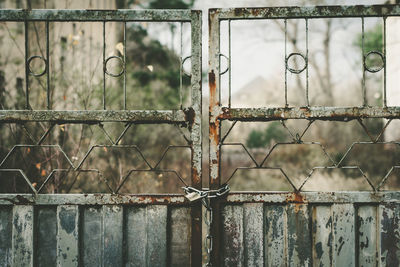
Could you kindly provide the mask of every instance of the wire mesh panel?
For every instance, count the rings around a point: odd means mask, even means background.
[[[1,154],[0,167],[0,191],[3,201],[1,211],[1,227],[11,234],[2,233],[1,259],[6,259],[6,265],[107,265],[111,264],[151,266],[177,263],[196,266],[201,264],[201,207],[196,204],[189,206],[180,195],[184,186],[201,189],[201,11],[184,10],[4,10],[0,11],[2,47],[10,53],[2,55],[0,101]],[[70,200],[93,194],[105,197],[137,194],[140,200],[129,197],[122,203],[101,202],[58,203],[67,194],[74,194]],[[31,198],[27,206],[9,207],[22,197]],[[138,235],[147,235],[148,245],[140,248],[142,240]],[[174,208],[165,206],[177,201],[185,207]],[[186,232],[181,235],[177,232],[180,227]],[[39,204],[41,197],[46,198],[45,203]],[[51,232],[48,236],[44,234],[47,227]],[[132,230],[139,225],[146,228]],[[33,243],[37,236],[39,245]],[[17,52],[9,51],[13,46]]]
[[[251,199],[246,198],[246,193],[236,193],[225,200],[215,200],[212,206],[214,221],[211,232],[214,241],[211,255],[213,265],[270,266],[285,265],[308,266],[318,264],[356,266],[369,262],[373,265],[380,260],[390,265],[398,261],[398,256],[385,258],[387,241],[384,237],[378,238],[376,231],[388,223],[395,223],[397,219],[383,215],[386,202],[398,202],[398,195],[379,191],[398,190],[399,147],[398,122],[400,111],[394,83],[397,72],[394,54],[396,35],[393,29],[400,12],[398,4],[377,6],[327,6],[213,9],[209,10],[209,74],[210,100],[209,135],[210,189],[217,189],[226,184],[239,191],[283,191],[278,193],[248,193]],[[249,73],[260,73],[270,71],[267,78],[257,78],[238,89],[248,68]],[[378,253],[382,258],[365,258],[367,253],[362,233],[368,235],[369,240],[379,240],[375,247],[368,247],[372,254]],[[339,197],[330,198],[332,191],[356,191],[344,195],[346,204],[340,203]],[[243,40],[240,46],[235,43],[246,38],[258,39],[257,46]],[[328,206],[314,205],[314,197],[319,198]],[[356,55],[348,56],[349,50],[354,50]],[[339,59],[343,55],[351,64]],[[375,193],[383,197],[374,200]],[[335,41],[343,42],[335,47]],[[324,224],[327,219],[332,225]],[[361,201],[362,196],[368,197]]]

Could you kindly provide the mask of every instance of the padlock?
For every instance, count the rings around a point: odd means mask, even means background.
[[[193,202],[201,199],[203,197],[198,193],[196,192],[192,192],[185,195],[185,197],[191,202]]]

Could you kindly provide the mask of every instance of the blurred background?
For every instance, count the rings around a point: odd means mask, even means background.
[[[181,193],[184,182],[190,185],[190,151],[183,136],[188,133],[174,125],[133,125],[128,128],[122,123],[105,123],[101,125],[68,124],[52,126],[45,123],[0,124],[0,169],[21,170],[37,189],[48,179],[42,193],[120,192],[125,193]],[[221,53],[231,56],[231,69],[221,77],[222,106],[228,105],[230,83],[232,107],[285,107],[285,86],[287,86],[289,107],[307,106],[305,92],[308,85],[310,106],[362,106],[363,66],[362,55],[372,51],[383,52],[383,18],[364,18],[364,48],[362,44],[362,21],[358,18],[328,18],[308,20],[308,84],[305,70],[299,74],[288,72],[285,80],[285,52],[306,54],[306,23],[304,19],[288,19],[286,34],[284,20],[239,20],[230,22],[230,37],[228,21],[221,22]],[[320,191],[351,190],[372,190],[368,180],[375,186],[388,179],[382,189],[397,190],[400,184],[399,166],[400,162],[398,120],[389,122],[383,118],[348,122],[292,120],[281,122],[239,122],[232,127],[231,122],[225,121],[222,126],[223,135],[231,129],[222,148],[222,181],[228,181],[233,191],[293,191],[292,183],[297,188],[304,184],[303,190]],[[127,86],[127,109],[180,109],[179,88],[182,80],[182,107],[190,106],[190,76],[180,73],[180,61],[191,54],[190,23],[127,22],[126,48],[123,44],[123,22],[106,23],[106,57],[126,55]],[[102,67],[103,39],[101,22],[50,22],[51,109],[56,110],[102,110],[103,71]],[[239,7],[380,4],[395,3],[390,1],[300,1],[152,0],[144,1],[124,0],[108,1],[102,0],[60,1],[50,0],[12,1],[2,0],[0,8],[95,9],[134,9],[157,8],[202,9],[203,16],[203,185],[208,186],[208,86],[207,82],[208,56],[208,8]],[[25,109],[25,64],[24,22],[0,22],[0,108],[6,110]],[[386,85],[388,106],[400,105],[399,79],[400,18],[388,18],[386,22]],[[365,72],[364,78],[368,105],[382,107],[384,75],[382,70],[375,73]],[[47,77],[29,76],[29,99],[33,111],[46,109]],[[107,110],[123,110],[123,78],[106,75]],[[30,192],[20,171],[0,171],[0,193]],[[46,55],[45,22],[29,23],[29,55]],[[288,62],[289,67],[300,70],[306,62],[299,56],[292,56]],[[383,63],[379,56],[372,54],[365,63],[371,68],[380,68]],[[61,149],[53,146],[45,147],[13,146],[34,144],[51,128],[43,144],[59,145]],[[30,68],[37,74],[45,69],[43,61],[38,58],[31,61]],[[121,72],[121,62],[114,59],[109,61],[108,70],[113,73]],[[148,165],[159,165],[160,172],[130,171],[147,169]],[[126,128],[126,134],[117,142],[121,147],[110,146]],[[81,165],[83,171],[72,171],[69,161],[75,166]],[[186,73],[190,71],[190,59],[182,66]],[[227,68],[228,63],[222,56],[221,69]],[[261,164],[264,169],[246,169]],[[339,165],[344,168],[322,168]]]

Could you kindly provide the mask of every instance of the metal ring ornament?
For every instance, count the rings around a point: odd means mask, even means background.
[[[378,72],[384,68],[385,66],[385,57],[382,52],[377,51],[373,50],[375,51],[369,51],[364,57],[364,68],[369,72],[374,73]],[[371,68],[367,66],[366,61],[369,56],[373,54],[378,55],[380,58],[382,62],[382,65],[375,68],[373,67]]]
[[[125,66],[124,61],[121,57],[117,56],[111,56],[107,58],[104,63],[104,72],[108,75],[114,77],[120,77],[125,71]],[[114,58],[119,60],[121,62],[122,66],[122,68],[120,72],[116,74],[112,73],[107,70],[107,64],[109,60],[114,59]]]
[[[191,77],[191,73],[189,73],[185,71],[183,65],[184,67],[184,64],[186,61],[187,60],[192,57],[190,56],[186,56],[188,57],[185,57],[182,61],[181,65],[183,74],[184,74],[189,77]]]
[[[29,72],[29,74],[35,77],[39,77],[44,75],[47,71],[47,60],[41,56],[37,55],[33,55],[35,56],[31,56],[27,61],[27,64]],[[32,70],[30,64],[32,60],[37,59],[35,58],[41,59],[44,63],[45,64],[45,68],[42,72],[38,73],[36,73],[33,71]]]
[[[229,64],[228,64],[227,68],[222,72],[220,72],[220,75],[222,75],[226,73],[229,69]],[[229,58],[223,54],[221,53],[219,54],[220,58],[222,56],[223,57],[229,62]]]
[[[288,55],[285,62],[286,68],[289,72],[296,74],[300,74],[302,72],[306,69],[308,65],[307,58],[303,55],[300,53],[295,52]],[[303,68],[299,69],[296,69],[290,68],[288,64],[289,60],[292,56],[299,56],[304,60],[304,64]]]

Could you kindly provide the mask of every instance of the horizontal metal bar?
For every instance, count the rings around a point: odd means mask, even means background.
[[[88,9],[84,10],[75,10],[71,9],[67,10],[43,9],[32,10],[14,9],[0,9],[0,21],[77,21],[187,21],[191,21],[191,10],[160,10],[156,9],[150,10],[134,10],[130,9],[108,10],[92,10]],[[192,11],[196,13],[201,11]]]
[[[97,194],[40,194],[36,195],[30,194],[0,194],[0,205],[11,205],[15,204],[20,205],[64,205],[68,204],[73,205],[85,205],[130,204],[166,204],[171,205],[178,204],[191,205],[182,194],[155,194],[137,195]],[[379,203],[400,202],[400,192],[389,191],[385,192],[369,192],[349,191],[347,192],[302,192],[298,193],[292,192],[234,192],[227,195],[226,199],[220,199],[229,203],[247,203],[251,202],[256,203],[282,203],[280,204],[290,203]]]
[[[11,205],[15,204],[20,205],[88,205],[136,204],[190,204],[182,194],[167,194],[159,195],[161,194],[131,195],[103,194],[41,194],[37,195],[29,194],[0,194],[0,205]]]
[[[302,192],[298,193],[292,192],[240,192],[234,192],[229,194],[225,201],[231,203],[259,202],[268,203],[280,203],[284,204],[287,203],[377,203],[400,202],[400,192],[396,191],[378,192],[371,192],[349,191],[343,192]]]
[[[220,20],[233,19],[264,19],[301,18],[321,18],[344,17],[360,17],[400,16],[400,5],[372,5],[368,6],[362,5],[356,5],[354,6],[323,6],[301,7],[296,6],[288,7],[277,7],[255,8],[240,8],[218,9],[210,9],[210,14],[216,14]]]
[[[128,122],[151,123],[180,123],[190,121],[189,115],[190,113],[183,110],[121,110],[117,111],[105,110],[81,111],[55,111],[51,110],[41,111],[17,110],[0,110],[0,122],[17,122],[40,121],[59,123],[85,123],[89,124],[101,122]]]
[[[311,119],[339,121],[347,121],[360,118],[380,118],[395,119],[400,118],[400,107],[320,107],[304,107],[282,108],[231,108],[223,107],[222,112],[218,117],[223,120],[242,121],[268,121],[290,119]]]

